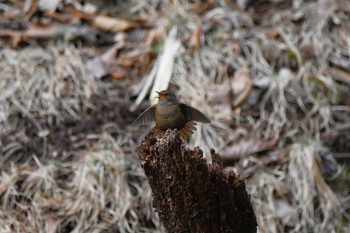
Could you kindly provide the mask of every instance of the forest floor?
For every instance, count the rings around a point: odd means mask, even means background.
[[[151,191],[138,159],[136,148],[153,126],[135,127],[131,125],[134,119],[154,101],[155,92],[168,88],[175,91],[181,100],[201,110],[212,120],[212,124],[200,124],[187,146],[200,146],[210,163],[210,148],[214,148],[221,156],[227,170],[233,170],[245,180],[259,224],[258,232],[350,232],[350,2],[346,0],[288,0],[234,1],[226,0],[190,1],[166,0],[132,1],[60,0],[49,1],[29,0],[4,0],[0,5],[0,232],[165,232],[152,205]]]

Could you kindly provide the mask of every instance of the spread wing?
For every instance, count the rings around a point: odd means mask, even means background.
[[[201,112],[185,104],[180,104],[182,111],[185,115],[187,121],[194,121],[206,123],[211,123],[211,120]]]
[[[143,112],[134,120],[133,125],[141,125],[154,121],[155,117],[155,108],[154,106],[147,109]]]

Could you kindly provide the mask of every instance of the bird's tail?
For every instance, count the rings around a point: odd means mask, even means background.
[[[190,122],[187,122],[185,126],[180,130],[180,137],[185,141],[189,139],[192,134],[193,134],[196,129],[196,122],[192,121],[188,121]]]

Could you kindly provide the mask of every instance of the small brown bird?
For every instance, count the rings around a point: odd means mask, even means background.
[[[152,131],[158,136],[162,136],[167,129],[177,129],[180,131],[180,135],[183,140],[187,140],[196,128],[196,124],[195,121],[200,122],[207,123],[211,123],[210,119],[198,110],[192,107],[185,104],[179,102],[177,98],[173,92],[166,90],[162,90],[164,91],[157,92],[159,100],[157,104],[149,108],[142,113],[137,117],[133,123],[133,125],[142,125],[151,121],[155,121],[156,125]]]

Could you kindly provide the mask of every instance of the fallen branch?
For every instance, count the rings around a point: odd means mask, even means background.
[[[164,226],[169,233],[190,232],[231,232],[236,233],[240,232],[248,233],[257,231],[257,224],[254,211],[250,201],[250,196],[246,193],[245,183],[233,172],[224,173],[220,155],[213,150],[211,151],[213,162],[210,166],[203,157],[201,149],[197,147],[191,150],[185,148],[177,130],[168,130],[162,138],[157,140],[154,136],[146,137],[144,141],[138,148],[139,156],[153,193],[153,204],[157,211]]]

